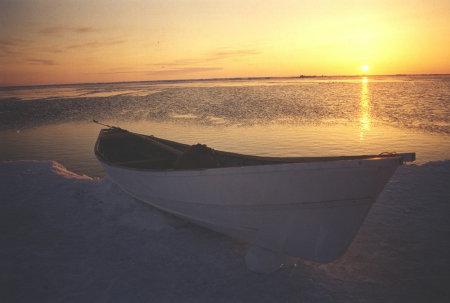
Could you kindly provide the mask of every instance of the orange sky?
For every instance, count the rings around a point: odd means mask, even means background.
[[[450,73],[450,0],[379,0],[375,1],[289,0],[66,0],[0,0],[0,86],[13,85],[72,83],[207,78],[313,75],[347,75],[360,74],[362,65],[370,66],[367,74]]]

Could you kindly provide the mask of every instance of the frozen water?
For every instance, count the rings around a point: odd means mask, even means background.
[[[422,165],[411,165],[400,167],[372,209],[355,240],[343,257],[329,264],[318,264],[297,260],[297,266],[288,266],[270,274],[258,274],[248,270],[245,263],[246,244],[188,223],[160,212],[127,196],[107,179],[96,179],[72,173],[56,162],[46,161],[0,162],[0,230],[0,302],[448,302],[450,298],[449,284],[450,278],[450,161],[432,162]]]
[[[245,261],[248,268],[253,271],[259,273],[266,273],[264,274],[272,273],[279,269],[283,267],[292,266],[296,266],[296,259],[288,256],[281,253],[274,252],[261,247],[255,246],[251,246],[247,251],[245,257]]]

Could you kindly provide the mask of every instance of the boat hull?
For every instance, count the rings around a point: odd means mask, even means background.
[[[402,161],[400,157],[376,158],[358,160],[284,164],[192,170],[173,170],[159,171],[127,168],[101,162],[110,179],[132,196],[156,207],[216,231],[271,250],[307,260],[323,263],[332,261],[344,253],[359,229],[372,205],[385,185]]]

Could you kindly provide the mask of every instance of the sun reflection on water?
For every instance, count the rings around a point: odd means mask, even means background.
[[[361,80],[361,85],[360,108],[360,116],[359,120],[360,124],[360,129],[359,138],[362,142],[365,138],[365,132],[369,131],[371,128],[371,121],[370,104],[370,100],[368,86],[368,78],[364,76]]]

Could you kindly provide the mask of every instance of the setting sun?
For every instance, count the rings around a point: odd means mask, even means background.
[[[363,65],[361,68],[363,72],[367,72],[369,70],[369,66],[367,65]]]

